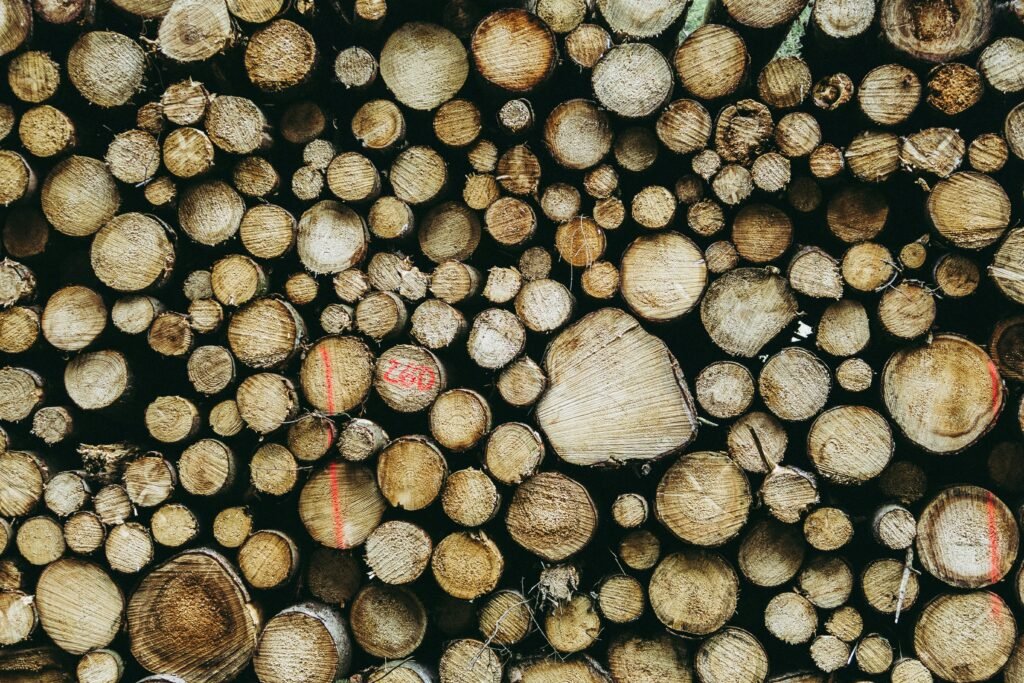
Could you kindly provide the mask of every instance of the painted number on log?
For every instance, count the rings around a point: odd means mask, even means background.
[[[412,363],[401,362],[393,359],[389,359],[387,368],[383,375],[384,381],[405,389],[417,389],[421,391],[431,390],[436,384],[436,377],[435,372],[431,367]]]

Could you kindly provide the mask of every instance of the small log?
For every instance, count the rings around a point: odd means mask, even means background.
[[[438,497],[448,473],[447,462],[438,447],[426,437],[418,436],[396,438],[381,451],[377,464],[377,480],[382,494],[389,504],[407,510],[420,510],[434,502]]]
[[[389,586],[375,583],[365,586],[356,596],[352,604],[349,619],[353,637],[361,649],[376,657],[393,658],[406,657],[416,650],[423,640],[427,626],[427,615],[423,604],[412,590],[399,586]]]
[[[446,29],[433,24],[412,22],[402,26],[390,35],[380,54],[380,69],[383,80],[399,102],[418,110],[432,110],[449,100],[460,90],[468,75],[469,67],[466,51],[456,36]]]
[[[252,34],[245,48],[244,67],[252,84],[267,93],[282,92],[305,83],[311,76],[319,56],[313,36],[304,28],[296,23],[285,19],[277,19]],[[280,48],[287,45],[287,49]]]
[[[82,35],[73,45],[67,56],[67,67],[69,80],[84,98],[102,108],[118,107],[127,103],[141,89],[146,67],[144,51],[137,42],[124,34],[112,31],[93,31]]]
[[[40,574],[35,593],[35,602],[42,628],[55,644],[68,653],[80,655],[94,649],[108,647],[123,626],[124,595],[103,568],[82,560],[65,558],[49,564]]]
[[[802,594],[810,600],[817,607],[823,609],[835,609],[845,604],[851,594],[854,583],[854,576],[848,561],[840,555],[816,555],[803,567],[798,576],[798,586]]]
[[[654,571],[648,588],[651,607],[659,621],[673,631],[700,636],[713,633],[723,626],[732,615],[737,605],[739,582],[734,569],[725,559],[716,553],[698,549],[687,549],[664,557]]]

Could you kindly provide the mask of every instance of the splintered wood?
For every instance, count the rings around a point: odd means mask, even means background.
[[[1024,194],[1024,1],[985,0],[0,0],[0,378],[0,683],[839,683],[1024,682],[1024,574],[1018,561],[1024,478]]]

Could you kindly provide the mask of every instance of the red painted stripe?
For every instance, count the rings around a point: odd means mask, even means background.
[[[342,549],[346,547],[344,539],[343,518],[341,511],[339,486],[336,468],[336,463],[329,463],[328,470],[331,490],[333,525],[334,525],[335,547]]]
[[[333,379],[332,366],[329,353],[325,344],[321,344],[318,348],[320,356],[324,365],[325,379],[327,399],[327,409],[329,413],[335,414],[335,405],[333,391]]]

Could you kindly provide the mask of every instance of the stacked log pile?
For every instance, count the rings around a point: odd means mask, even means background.
[[[1024,154],[1024,3],[987,0],[169,0],[0,0],[0,564],[0,682],[350,683],[784,683],[1024,680],[1024,573],[1018,560],[1024,472],[1024,229],[1021,225]]]

